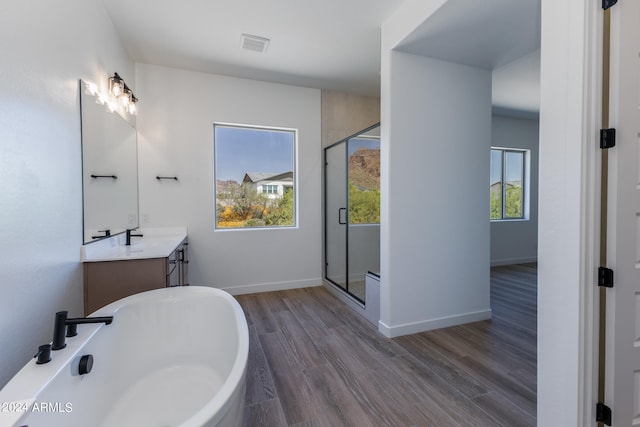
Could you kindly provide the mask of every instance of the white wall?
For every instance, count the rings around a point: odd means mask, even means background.
[[[98,82],[116,71],[132,82],[134,67],[125,52],[100,1],[70,0],[59,2],[36,0],[30,2],[6,1],[0,3],[0,51],[3,57],[0,72],[0,231],[1,240],[0,251],[3,272],[0,290],[0,388],[36,353],[37,346],[52,340],[54,312],[68,309],[72,316],[82,315],[82,275],[80,257],[82,239],[81,148],[78,78]]]
[[[137,119],[139,135],[140,212],[143,227],[187,225],[190,244],[190,284],[218,287],[236,294],[321,284],[321,170],[322,160],[320,120],[321,99],[319,90],[193,72],[137,63],[136,70],[140,109]],[[214,232],[213,122],[221,122],[294,128],[298,129],[298,165],[299,225],[298,229],[219,231]],[[179,177],[179,181],[156,181],[157,174]]]
[[[538,193],[538,148],[539,142],[538,121],[493,115],[492,120],[492,146],[501,147],[526,149],[530,150],[529,199],[529,220],[503,221],[491,222],[491,265],[504,265],[537,261]]]
[[[596,203],[599,197],[595,178],[599,172],[596,160],[598,153],[596,138],[598,122],[599,85],[601,67],[596,54],[601,45],[598,24],[603,18],[598,4],[576,0],[560,2],[542,0],[540,145],[538,287],[538,400],[537,421],[539,426],[586,426],[595,424],[595,344],[597,333],[594,322],[597,299],[595,247],[598,237],[595,231],[599,221]]]
[[[489,151],[491,143],[491,75],[489,71],[394,51],[383,52],[382,75],[382,122],[381,278],[381,316],[380,329],[388,337],[482,319],[489,317],[489,201],[486,184],[489,180]]]
[[[594,313],[596,288],[594,281],[595,262],[593,256],[596,238],[593,231],[598,219],[594,201],[597,195],[594,179],[597,169],[595,144],[597,108],[598,94],[596,90],[599,66],[596,56],[601,13],[597,4],[576,0],[561,2],[542,0],[541,93],[540,128],[538,291],[538,426],[583,426],[593,424],[595,407],[594,398]],[[388,139],[395,133],[389,120],[393,107],[393,70],[390,66],[392,50],[405,36],[446,0],[406,0],[394,15],[382,26],[382,110],[383,172],[395,155],[395,151],[384,152],[398,141]],[[383,281],[393,265],[390,255],[394,249],[389,227],[381,227],[382,260],[381,314],[388,319],[394,304],[396,282]],[[391,184],[388,175],[382,182],[382,218],[387,218],[393,213],[390,201],[386,199]]]

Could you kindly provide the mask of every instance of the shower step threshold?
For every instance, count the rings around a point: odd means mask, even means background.
[[[375,325],[377,327],[380,317],[380,274],[369,271],[365,278],[365,307],[364,314],[365,318]]]

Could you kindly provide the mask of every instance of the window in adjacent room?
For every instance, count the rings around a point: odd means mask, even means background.
[[[527,219],[527,199],[528,195],[527,180],[527,172],[528,150],[492,147],[490,161],[490,220],[499,220]]]
[[[236,229],[293,227],[297,225],[296,159],[297,133],[296,129],[275,128],[215,123],[214,131],[215,230]]]

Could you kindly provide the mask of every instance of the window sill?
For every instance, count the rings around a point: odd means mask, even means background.
[[[528,218],[514,218],[512,219],[490,219],[490,222],[493,223],[501,223],[520,222],[527,222],[531,220]]]

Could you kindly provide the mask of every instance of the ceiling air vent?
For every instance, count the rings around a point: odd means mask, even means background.
[[[241,36],[241,48],[252,51],[261,53],[265,52],[270,41],[270,39],[258,36],[243,33]]]

